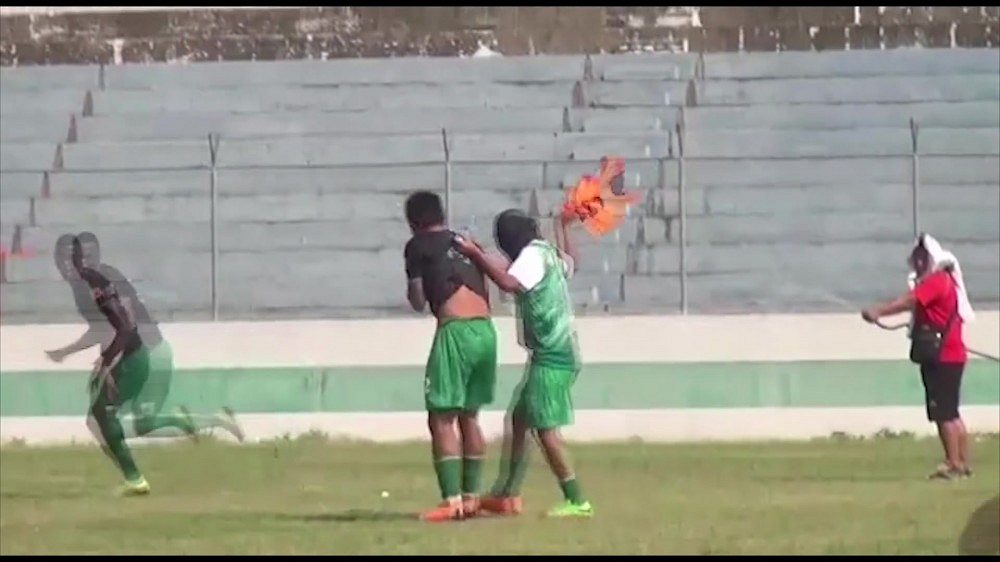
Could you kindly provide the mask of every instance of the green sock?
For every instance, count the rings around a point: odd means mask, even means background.
[[[461,496],[461,481],[462,459],[455,457],[447,457],[438,459],[434,463],[442,498],[447,499]]]
[[[481,473],[483,461],[482,457],[466,457],[463,459],[462,472],[462,493],[468,495],[478,495],[480,490],[481,478]]]
[[[526,454],[510,460],[510,465],[508,479],[502,490],[502,495],[506,497],[513,497],[519,495],[521,486],[526,475],[527,468],[529,463]]]
[[[581,487],[575,476],[559,483],[566,500],[577,505],[581,504],[585,501],[583,496]]]
[[[123,429],[120,423],[116,417],[110,416],[105,421],[103,429],[104,436],[107,442],[107,447],[113,456],[123,474],[128,481],[134,481],[141,477],[140,473],[125,442]]]

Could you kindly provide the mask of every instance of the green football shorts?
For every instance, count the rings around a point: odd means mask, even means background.
[[[571,390],[579,371],[562,368],[556,368],[533,364],[529,364],[527,374],[520,391],[520,397],[515,407],[525,419],[530,429],[552,429],[573,424],[574,416]]]
[[[130,410],[136,416],[156,415],[163,407],[169,393],[173,371],[172,349],[165,340],[151,349],[144,345],[127,356],[122,358],[114,368],[113,376],[117,384],[118,392],[116,406]],[[107,390],[103,388],[99,390],[103,393]]]
[[[497,337],[493,322],[489,318],[449,319],[438,326],[425,370],[425,401],[427,410],[431,412],[459,410],[476,411],[493,401],[496,379],[497,351]]]

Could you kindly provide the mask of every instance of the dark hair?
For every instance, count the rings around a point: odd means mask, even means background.
[[[496,219],[494,234],[497,245],[512,261],[516,259],[520,253],[531,241],[541,238],[538,222],[519,209],[509,209],[499,214]]]
[[[929,263],[931,258],[930,254],[924,244],[923,234],[921,233],[918,240],[918,244],[912,249],[907,261],[910,266],[918,275],[923,273],[923,271],[917,271],[917,262],[921,261],[925,269],[930,265]]]
[[[443,224],[445,220],[442,203],[440,198],[437,194],[427,191],[419,191],[410,195],[407,199],[405,205],[405,209],[406,219],[413,228],[420,229],[427,228]]]
[[[89,231],[85,231],[78,234],[77,237],[81,243],[93,244],[99,246],[99,242],[97,236]]]

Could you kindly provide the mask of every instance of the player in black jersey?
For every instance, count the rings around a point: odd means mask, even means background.
[[[481,472],[486,444],[478,420],[478,410],[492,402],[495,387],[497,354],[496,332],[491,320],[487,287],[484,275],[466,258],[453,248],[453,233],[447,228],[440,198],[433,192],[415,192],[407,199],[405,213],[413,234],[404,251],[408,287],[407,297],[414,310],[422,311],[428,303],[437,320],[437,328],[425,371],[425,398],[435,466],[443,502],[439,507],[422,515],[425,521],[444,521],[473,516],[478,512]],[[456,420],[460,430],[461,440],[455,430]]]
[[[139,471],[125,442],[126,437],[195,435],[200,428],[222,427],[242,441],[242,433],[229,409],[219,416],[193,416],[181,407],[176,414],[161,414],[169,391],[173,368],[171,350],[129,281],[115,269],[100,262],[98,240],[88,232],[79,236],[65,235],[58,240],[56,249],[57,267],[73,288],[80,311],[91,327],[78,341],[62,349],[48,352],[49,356],[58,361],[71,354],[101,344],[102,352],[96,362],[90,383],[91,405],[88,415],[88,423],[103,448],[126,477],[123,495],[136,495],[149,493],[149,485]],[[122,410],[132,414],[129,435],[118,416]],[[67,264],[66,243],[71,247]]]

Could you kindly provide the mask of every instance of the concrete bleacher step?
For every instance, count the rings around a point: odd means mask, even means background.
[[[915,119],[922,128],[961,128],[1000,127],[1000,105],[991,101],[973,101],[969,102],[867,103],[780,105],[756,105],[688,107],[683,110],[686,130],[690,132],[712,129],[733,130],[763,128],[774,130],[817,129],[853,129],[890,127],[908,128],[910,118]]]
[[[798,213],[872,211],[893,212],[912,209],[912,186],[908,184],[851,184],[839,184],[792,186],[704,186],[689,191],[689,211],[696,214],[715,213],[727,215],[744,214],[763,214],[780,216]],[[1000,185],[976,184],[953,185],[921,184],[919,188],[919,201],[924,208],[929,209],[989,212],[992,208],[1000,212]]]
[[[83,90],[98,86],[99,67],[95,65],[71,65],[56,64],[52,65],[19,66],[0,68],[0,89],[9,93],[30,93],[42,90]]]
[[[685,180],[689,186],[706,185],[790,185],[847,183],[910,183],[912,173],[912,158],[908,156],[889,158],[810,158],[779,160],[765,159],[703,160],[691,159],[685,162]],[[1000,157],[922,156],[919,161],[920,183],[935,184],[987,184],[1000,183]]]
[[[65,119],[67,124],[69,115],[83,110],[85,91],[73,89],[45,89],[21,91],[17,90],[9,90],[4,86],[3,93],[0,97],[0,113],[5,121],[9,117],[14,117],[35,114],[53,114],[61,116]]]
[[[170,90],[181,84],[193,88],[247,87],[281,84],[311,85],[354,84],[497,82],[529,83],[579,79],[583,71],[584,57],[578,55],[505,57],[493,59],[466,59],[427,57],[340,59],[321,61],[296,60],[292,61],[233,61],[172,65],[159,63],[107,67],[105,81],[109,89]]]
[[[62,142],[66,140],[71,116],[70,112],[63,113],[55,111],[42,113],[21,113],[4,115],[0,127],[0,142],[7,143],[53,142]]]
[[[638,55],[608,55],[593,57],[593,70],[594,78],[609,81],[642,80],[686,80],[694,76],[697,63],[697,55],[693,53],[658,53]]]
[[[211,289],[207,271],[196,270],[183,272],[173,277],[168,276],[169,272],[165,270],[156,280],[136,279],[127,271],[122,271],[130,280],[154,318],[162,322],[182,311],[210,309]],[[35,317],[46,321],[79,322],[80,317],[74,302],[72,288],[67,282],[51,280],[0,284],[0,299],[5,322],[21,317]],[[116,265],[109,260],[110,265]]]
[[[404,220],[404,204],[408,193],[339,193],[331,190],[317,193],[308,191],[265,194],[245,194],[238,191],[221,191],[216,201],[216,217],[223,222],[283,222],[361,220]],[[208,193],[188,195],[123,195],[113,198],[59,197],[35,199],[34,224],[49,227],[83,224],[133,224],[173,222],[182,223],[202,223],[210,221],[211,205]],[[516,208],[528,211],[531,205],[532,190],[454,190],[450,198],[453,217],[490,217],[507,208]],[[539,192],[545,194],[540,204],[547,216],[563,199],[562,193]],[[24,208],[22,214],[27,218],[29,200],[19,200]]]
[[[439,164],[430,165],[296,169],[222,169],[217,171],[217,188],[220,195],[230,194],[341,193],[347,191],[368,192],[402,192],[419,189],[443,189],[444,166]],[[210,170],[159,170],[154,171],[63,172],[51,173],[49,178],[52,197],[102,197],[138,195],[150,196],[195,195],[210,196]],[[453,176],[461,169],[457,165],[453,170]],[[534,175],[540,178],[540,165]]]
[[[978,49],[908,49],[807,52],[791,51],[776,53],[710,53],[705,55],[705,78],[767,78],[790,77],[852,77],[910,75],[946,76],[997,72],[996,49]]]
[[[849,271],[864,271],[885,270],[892,271],[897,278],[904,279],[907,272],[905,261],[911,246],[909,242],[886,242],[802,243],[791,240],[770,243],[698,244],[689,246],[685,253],[685,263],[688,273],[693,275],[750,272],[776,272],[794,276],[800,274],[820,273],[833,276]],[[680,270],[680,248],[676,245],[661,245],[640,246],[634,250],[637,268],[628,272],[643,275],[677,274]],[[959,256],[964,268],[986,269],[996,262],[996,255],[1000,242],[948,242],[948,248]]]
[[[164,168],[171,168],[201,166],[208,166],[210,162],[210,153],[207,142],[191,141],[165,141],[161,142],[150,141],[146,142],[102,143],[72,143],[63,145],[62,151],[63,167],[70,170],[82,170]]]
[[[218,235],[217,243],[220,251],[280,251],[311,248],[370,249],[397,248],[401,255],[403,246],[411,235],[404,220],[369,220],[356,218],[342,221],[221,223],[217,225]],[[151,222],[127,224],[88,224],[84,223],[54,227],[29,227],[22,229],[22,244],[25,250],[41,256],[51,256],[58,237],[65,233],[93,232],[107,251],[130,253],[182,250],[193,252],[208,252],[211,248],[211,231],[208,222],[199,223],[185,220],[180,222],[160,223]],[[463,217],[457,217],[456,224],[468,221]]]
[[[40,196],[44,176],[40,173],[32,173],[0,172],[0,200],[5,201],[9,199],[21,199]]]
[[[576,108],[570,112],[570,123],[574,130],[586,132],[600,132],[659,131],[669,132],[673,131],[678,121],[679,108],[673,107],[624,107],[615,109],[599,108]]]
[[[899,155],[904,156],[912,153],[912,138],[909,128],[897,127],[893,128],[864,128],[844,130],[774,130],[768,129],[688,130],[685,135],[685,155],[693,157],[734,158],[791,157],[818,157]],[[1000,128],[970,128],[962,129],[922,128],[919,135],[919,151],[924,154],[944,155],[987,154],[1000,154]]]
[[[327,87],[261,86],[252,88],[208,89],[187,89],[182,86],[153,93],[145,90],[109,90],[92,92],[94,115],[122,115],[140,113],[203,111],[261,112],[399,109],[404,108],[542,108],[563,107],[571,103],[574,81],[529,84],[475,83],[443,84],[333,85]]]
[[[219,145],[217,165],[224,167],[354,165],[436,163],[444,164],[444,146],[441,134],[416,134],[407,136],[359,137],[278,137],[255,139],[222,139]],[[635,133],[505,133],[487,134],[459,133],[448,136],[452,162],[553,161],[578,160],[595,161],[608,154],[631,158],[655,158],[667,156],[672,151],[670,134],[659,132]],[[207,140],[201,141],[187,140],[90,143],[73,143],[62,146],[62,163],[65,170],[85,170],[204,167],[210,165],[210,150]],[[13,154],[13,169],[51,166],[52,156],[43,166],[40,160],[30,161],[25,158],[40,158],[38,152],[46,145],[7,145],[22,148],[35,147],[34,151]]]
[[[912,219],[909,212],[902,210],[895,213],[865,211],[837,213],[803,213],[782,216],[766,215],[729,216],[720,215],[688,217],[688,239],[690,244],[715,243],[727,244],[761,242],[797,241],[810,243],[863,241],[880,242],[903,242],[912,238]],[[979,211],[934,211],[921,212],[921,230],[939,232],[953,240],[990,241],[1000,236],[995,214]],[[671,221],[671,241],[679,238],[679,221]]]
[[[0,203],[0,224],[7,226],[11,226],[19,224],[28,224],[30,220],[31,203],[30,199],[24,198],[4,198]],[[4,242],[9,244],[9,241]]]
[[[1000,86],[994,72],[953,76],[945,79],[935,76],[881,76],[838,78],[792,78],[742,81],[738,80],[706,80],[696,84],[698,105],[821,103],[961,102],[974,101],[992,101],[1000,97]]]
[[[262,113],[204,112],[171,112],[169,120],[159,113],[94,116],[78,120],[78,134],[81,142],[134,140],[203,139],[211,132],[229,138],[307,135],[425,133],[439,134],[442,128],[455,132],[561,132],[563,128],[563,108],[478,108],[435,108],[332,112],[297,111]]]
[[[660,107],[681,106],[685,105],[688,88],[688,82],[668,81],[639,80],[624,82],[582,82],[578,85],[582,90],[581,94],[584,107],[625,107],[629,106]]]
[[[5,143],[0,143],[0,171],[37,171],[50,169],[55,161],[57,144],[53,142]]]

